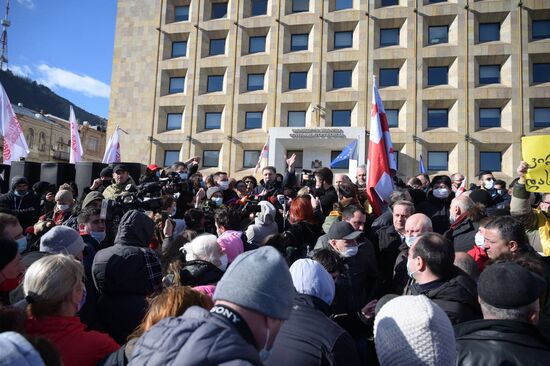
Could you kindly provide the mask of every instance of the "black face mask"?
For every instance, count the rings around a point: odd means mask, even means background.
[[[105,188],[111,185],[111,180],[102,180],[102,186]]]

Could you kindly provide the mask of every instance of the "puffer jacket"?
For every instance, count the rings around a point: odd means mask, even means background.
[[[246,231],[247,242],[258,246],[262,246],[266,238],[271,235],[278,233],[278,226],[275,221],[276,211],[275,207],[269,201],[260,201],[259,204],[261,211],[256,215],[254,225],[249,225]]]
[[[244,252],[244,245],[242,239],[242,232],[233,230],[226,230],[218,237],[217,241],[220,246],[224,251],[228,259],[228,263],[230,263],[240,254]]]
[[[184,263],[180,271],[180,284],[186,286],[202,286],[216,284],[220,280],[224,273],[223,271],[211,263],[203,260],[193,260]]]
[[[198,365],[202,366],[215,365],[262,365],[257,350],[241,336],[233,324],[226,320],[216,316],[197,306],[192,306],[180,317],[164,319],[155,325],[140,338],[135,345],[130,365]]]
[[[142,320],[147,306],[146,298],[161,287],[162,274],[160,261],[154,252],[147,248],[149,240],[153,236],[154,222],[144,214],[135,210],[130,210],[122,217],[117,234],[114,245],[96,253],[92,267],[92,272],[94,283],[100,294],[98,301],[98,319],[106,331],[119,343],[123,344],[128,336]],[[147,258],[145,252],[149,253]]]
[[[457,365],[467,366],[490,365],[509,365],[536,366],[548,365],[550,358],[550,343],[539,332],[535,326],[527,323],[511,320],[476,320],[456,325],[455,330],[457,353]]]
[[[9,192],[1,196],[0,197],[0,208],[16,216],[24,229],[35,224],[38,219],[40,212],[40,199],[30,188],[26,195],[21,197],[14,194],[16,185],[22,183],[28,183],[27,179],[23,177],[17,177],[17,176],[11,179],[11,188]]]

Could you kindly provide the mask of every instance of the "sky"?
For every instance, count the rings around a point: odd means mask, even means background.
[[[117,0],[11,0],[9,17],[11,24],[8,30],[8,66],[12,72],[28,77],[50,88],[56,93],[89,112],[108,119],[111,74]],[[6,0],[0,0],[0,16],[4,19]]]

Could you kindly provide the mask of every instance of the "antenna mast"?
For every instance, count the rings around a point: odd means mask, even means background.
[[[5,71],[7,69],[8,59],[8,45],[7,32],[8,28],[11,24],[8,18],[9,14],[9,0],[6,0],[6,11],[5,18],[1,22],[2,28],[2,32],[0,38],[1,49],[0,62],[0,69]]]

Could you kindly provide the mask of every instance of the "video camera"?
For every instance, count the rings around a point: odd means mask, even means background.
[[[304,169],[301,174],[301,185],[302,187],[306,186],[310,188],[310,189],[314,189],[316,184],[316,180],[314,175],[312,171]]]

